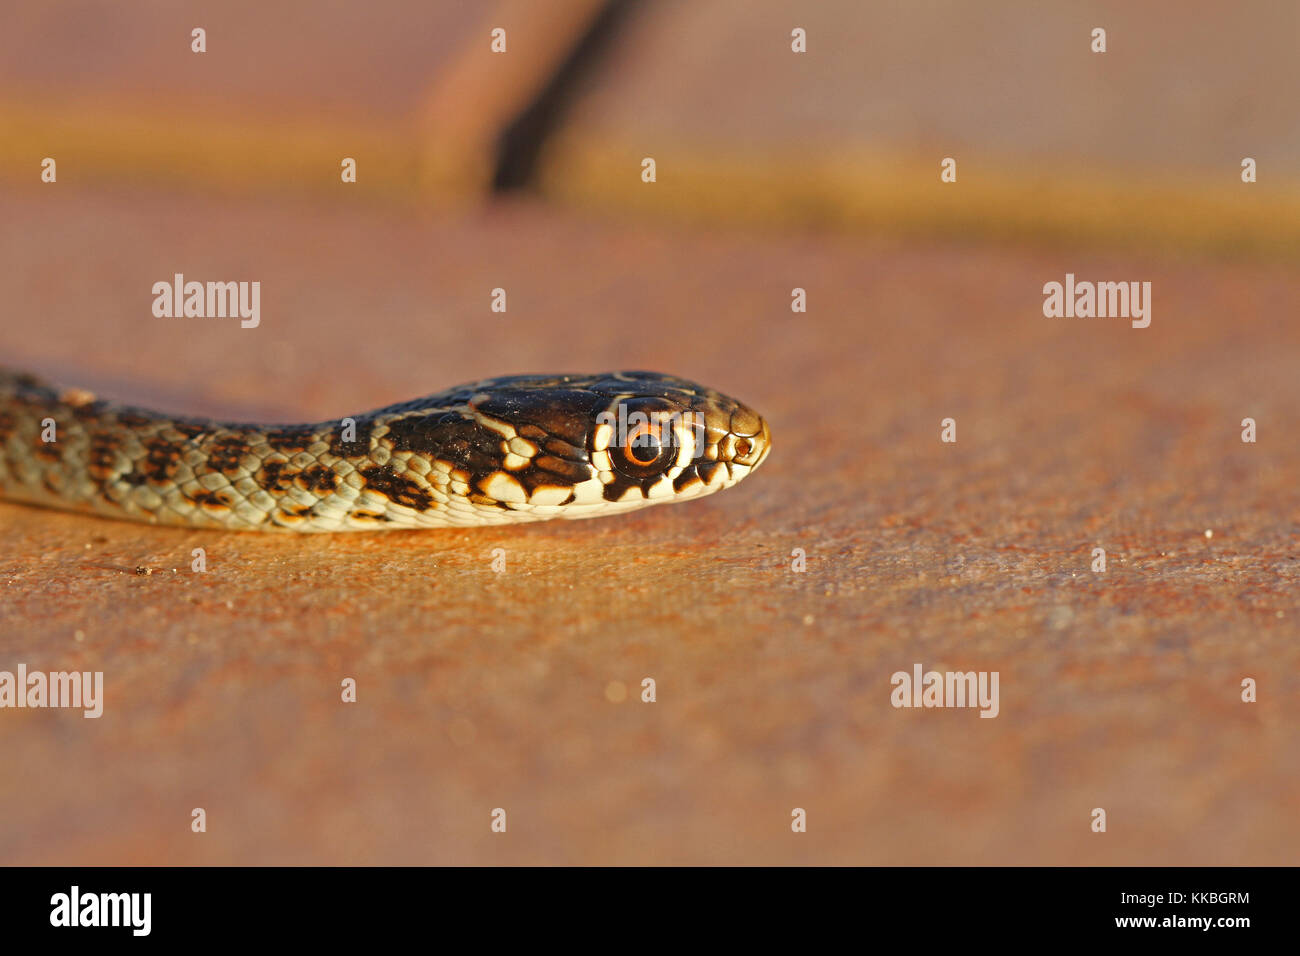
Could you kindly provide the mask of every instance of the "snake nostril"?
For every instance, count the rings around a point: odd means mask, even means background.
[[[747,456],[751,453],[753,446],[749,439],[745,438],[740,438],[735,445],[735,452],[737,456],[742,458]]]

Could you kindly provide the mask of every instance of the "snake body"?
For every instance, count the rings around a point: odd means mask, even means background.
[[[764,460],[770,447],[769,427],[757,413],[725,395],[677,377],[638,371],[583,375],[517,376],[484,380],[360,415],[313,424],[255,425],[172,416],[104,401],[83,390],[56,388],[32,376],[0,370],[0,498],[149,523],[233,530],[320,532],[488,525],[555,518],[588,518],[702,496],[737,482]]]

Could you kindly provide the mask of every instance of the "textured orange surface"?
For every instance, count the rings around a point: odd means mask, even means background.
[[[108,701],[99,721],[62,711],[0,711],[0,860],[11,863],[1292,863],[1297,842],[1297,516],[1300,279],[1281,267],[728,233],[683,233],[603,224],[528,205],[502,206],[459,220],[358,208],[93,193],[62,187],[3,194],[0,354],[5,361],[116,397],[199,414],[317,419],[373,407],[484,375],[646,366],[701,379],[754,405],[771,423],[775,448],[766,464],[740,487],[698,502],[607,520],[478,530],[293,539],[156,529],[0,504],[0,667],[104,670]],[[149,285],[172,274],[263,282],[262,325],[152,318]],[[1001,715],[892,709],[889,676],[914,665],[1001,672]],[[1041,286],[1066,274],[1153,282],[1153,325],[1137,331],[1121,320],[1043,318]],[[1259,704],[1238,702],[1244,676],[1259,680]],[[790,313],[792,287],[808,289],[809,313]],[[1244,416],[1259,421],[1258,444],[1238,440]],[[492,288],[508,289],[509,312],[489,312]],[[957,419],[957,444],[939,442],[940,419]],[[808,833],[790,833],[791,808],[808,810]],[[1089,832],[1090,810],[1109,811],[1107,834]],[[208,833],[190,833],[191,808],[207,809]],[[342,678],[358,680],[358,703],[339,702]],[[189,571],[192,548],[207,549],[208,573]],[[489,832],[494,807],[508,810],[508,833]],[[1095,546],[1110,554],[1105,575],[1088,570]],[[658,702],[639,702],[642,678],[656,678]],[[492,573],[492,549],[506,549],[507,571]],[[791,571],[793,549],[807,551],[807,572]]]

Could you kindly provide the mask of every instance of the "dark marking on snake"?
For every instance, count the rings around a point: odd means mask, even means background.
[[[365,456],[369,453],[371,445],[371,437],[374,427],[374,423],[364,417],[360,420],[354,420],[353,429],[355,434],[353,441],[343,441],[343,434],[344,429],[342,425],[335,428],[330,437],[329,452],[336,457],[341,458]]]
[[[316,430],[309,426],[295,426],[278,428],[266,431],[265,436],[267,445],[274,450],[285,454],[307,451],[317,440]]]
[[[95,432],[91,434],[87,463],[87,468],[91,476],[102,482],[110,479],[117,471],[117,465],[122,444],[120,438],[108,432]]]
[[[144,472],[148,480],[156,484],[164,484],[173,480],[180,466],[180,449],[175,443],[163,438],[154,438],[147,442]]]
[[[413,481],[394,472],[390,466],[375,465],[368,468],[361,468],[360,473],[366,482],[366,487],[383,495],[396,504],[420,511],[427,510],[434,500],[429,492]]]
[[[205,450],[207,455],[206,470],[218,473],[233,474],[239,471],[243,460],[253,452],[250,446],[242,437],[228,436],[213,441]]]
[[[202,489],[189,496],[191,502],[206,508],[218,509],[230,507],[230,501],[225,492]]]

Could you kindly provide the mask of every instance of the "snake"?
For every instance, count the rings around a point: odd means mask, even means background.
[[[771,447],[769,426],[757,412],[731,397],[682,378],[649,371],[510,376],[486,379],[362,414],[311,424],[248,424],[175,416],[104,400],[83,389],[59,388],[29,373],[0,369],[0,499],[158,525],[237,531],[328,532],[486,526],[551,519],[592,518],[701,497],[736,484],[764,461]]]

